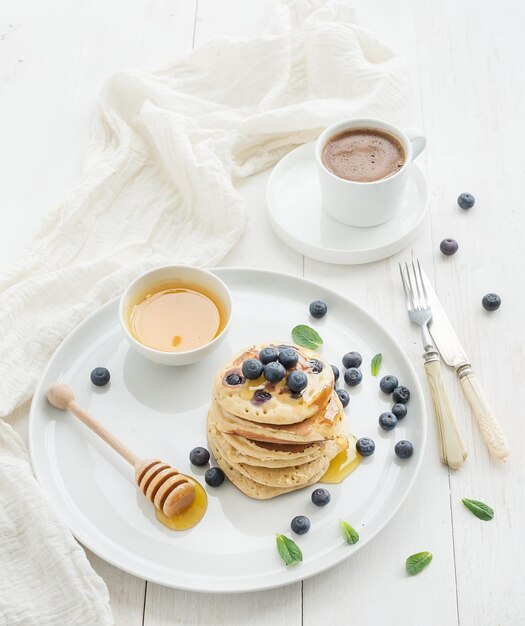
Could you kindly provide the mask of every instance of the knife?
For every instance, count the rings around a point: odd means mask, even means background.
[[[494,414],[489,405],[478,378],[472,369],[471,364],[427,276],[423,273],[426,288],[432,311],[432,319],[429,325],[429,329],[433,339],[445,363],[454,368],[464,392],[478,422],[483,437],[492,456],[504,462],[507,461],[510,451],[508,443]]]

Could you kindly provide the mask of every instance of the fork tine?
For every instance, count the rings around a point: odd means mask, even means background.
[[[424,304],[422,295],[422,291],[420,287],[416,270],[413,258],[411,263],[413,272],[414,280],[417,292],[417,293],[419,308],[425,308],[425,304]]]
[[[405,278],[403,272],[401,263],[399,263],[399,269],[404,290],[407,309],[409,312],[411,309],[411,305],[407,286]]]
[[[406,271],[408,279],[409,290],[411,294],[412,304],[413,304],[412,308],[415,310],[419,310],[418,302],[417,301],[416,292],[412,283],[412,278],[409,267],[407,262],[405,262]]]
[[[425,307],[428,308],[429,306],[429,301],[425,285],[423,278],[422,270],[420,264],[419,259],[417,259],[417,263],[419,272],[419,275],[422,287],[423,294],[425,302]]]

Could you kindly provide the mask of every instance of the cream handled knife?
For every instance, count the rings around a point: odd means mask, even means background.
[[[510,449],[502,430],[494,414],[489,405],[480,383],[460,342],[445,312],[442,307],[432,286],[426,275],[424,275],[425,285],[433,314],[429,329],[433,339],[445,363],[454,368],[470,405],[478,422],[482,435],[492,456],[504,462],[508,459]]]

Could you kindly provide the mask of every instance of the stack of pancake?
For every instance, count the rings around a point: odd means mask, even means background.
[[[349,446],[343,427],[344,410],[334,389],[334,378],[331,366],[313,351],[295,346],[270,345],[275,349],[293,347],[300,358],[295,368],[305,372],[308,382],[304,391],[293,393],[286,386],[286,377],[278,383],[270,383],[262,376],[256,380],[248,380],[242,374],[242,364],[246,359],[257,358],[263,346],[251,346],[232,359],[220,369],[214,381],[211,406],[208,416],[208,441],[217,463],[232,483],[248,496],[258,499],[266,499],[314,484],[324,475],[334,457]]]

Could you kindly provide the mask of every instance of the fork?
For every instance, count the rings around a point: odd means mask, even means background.
[[[468,454],[446,392],[439,353],[434,346],[428,329],[428,325],[432,318],[432,313],[424,283],[420,263],[417,259],[417,269],[413,259],[410,266],[405,261],[405,269],[399,264],[400,272],[406,299],[406,304],[410,321],[421,327],[421,335],[424,348],[424,365],[431,394],[437,423],[441,461],[453,469],[457,469],[462,466]]]

